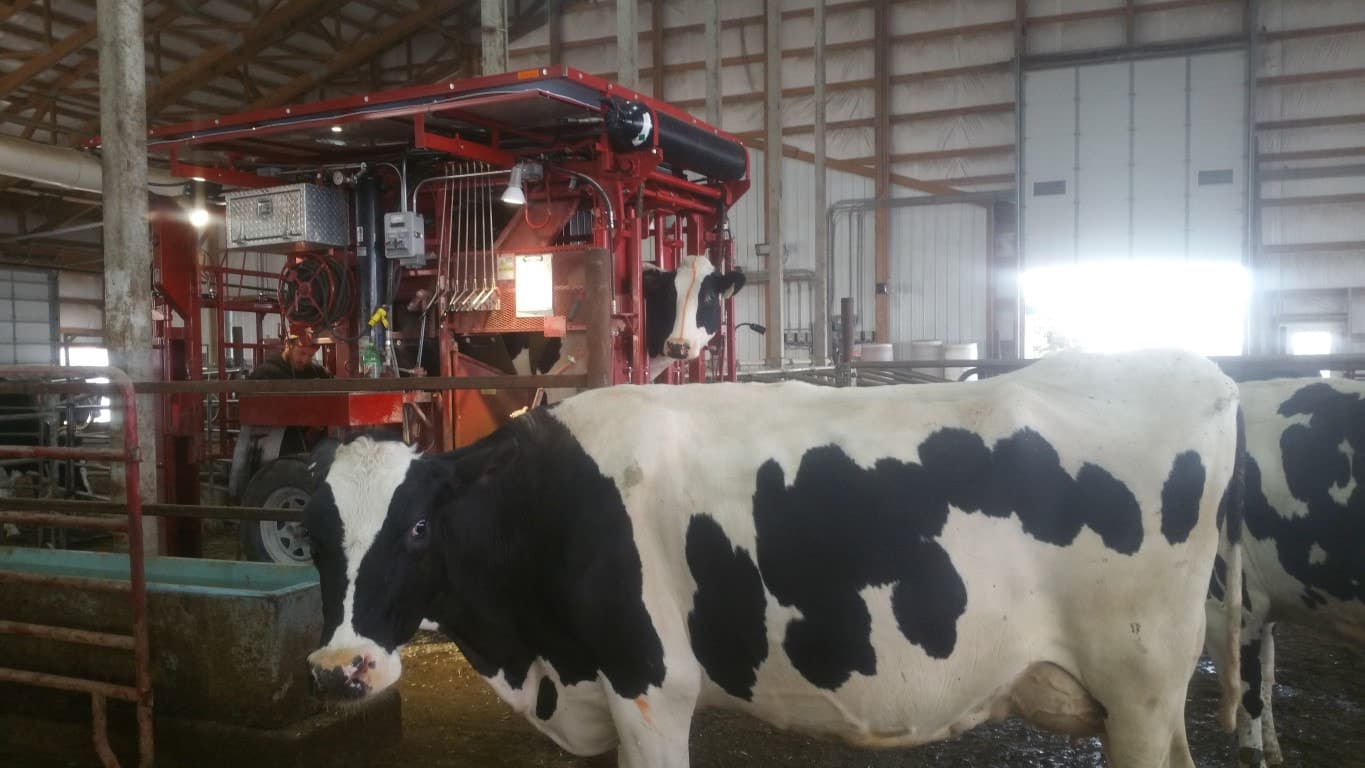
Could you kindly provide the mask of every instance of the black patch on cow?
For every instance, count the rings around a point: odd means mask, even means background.
[[[445,496],[427,501],[441,505],[434,524],[432,552],[440,567],[438,590],[429,613],[456,642],[480,674],[490,678],[501,670],[511,688],[520,689],[537,657],[552,663],[563,686],[596,680],[600,671],[618,694],[631,699],[662,683],[665,675],[662,644],[642,601],[642,564],[620,493],[563,425],[548,415],[533,412],[506,425],[493,435],[460,452],[421,460],[442,467],[457,480]]]
[[[933,657],[947,658],[956,643],[956,620],[966,610],[966,588],[942,547],[930,537],[939,534],[946,516],[946,499],[935,497],[924,467],[885,458],[868,471],[857,466],[837,445],[812,449],[805,454],[790,487],[779,464],[769,460],[758,470],[754,502],[759,564],[765,583],[782,605],[796,607],[803,615],[788,624],[783,648],[801,674],[817,686],[835,690],[855,671],[869,676],[876,672],[876,657],[870,642],[871,617],[859,591],[869,586],[893,585],[891,600],[902,633]]]
[[[554,714],[557,704],[557,689],[553,682],[547,677],[542,677],[537,692],[535,712],[536,717],[543,721],[548,721]]]
[[[1339,600],[1365,602],[1365,403],[1355,394],[1339,392],[1324,382],[1302,387],[1280,405],[1279,414],[1285,417],[1308,415],[1308,424],[1292,424],[1281,433],[1279,444],[1281,461],[1290,493],[1309,508],[1306,516],[1285,517],[1271,505],[1263,490],[1260,465],[1248,456],[1246,471],[1246,526],[1256,538],[1274,541],[1282,568],[1304,585],[1303,601],[1310,609],[1324,605],[1327,595]],[[1332,496],[1350,485],[1354,480],[1355,487],[1342,503]],[[1312,563],[1316,547],[1324,557]],[[1350,448],[1351,459],[1342,445]]]
[[[1161,530],[1168,542],[1174,545],[1185,542],[1198,521],[1200,502],[1204,489],[1206,477],[1205,469],[1198,454],[1193,451],[1186,451],[1176,457],[1162,491]]]
[[[1243,681],[1247,688],[1243,693],[1243,706],[1252,719],[1261,717],[1263,704],[1261,693],[1261,655],[1262,643],[1260,638],[1247,641],[1242,645],[1240,666]]]
[[[948,554],[937,542],[952,507],[1002,518],[1017,514],[1026,532],[1042,541],[1066,547],[1088,524],[1110,549],[1128,555],[1139,550],[1143,537],[1141,511],[1131,491],[1101,467],[1085,463],[1074,480],[1062,468],[1056,451],[1037,433],[1027,428],[999,441],[992,451],[976,433],[947,427],[932,434],[919,447],[920,464],[884,458],[864,470],[835,444],[807,450],[790,485],[780,465],[770,460],[758,469],[754,499],[758,563],[763,581],[782,605],[796,607],[802,614],[785,628],[784,648],[797,670],[814,685],[835,690],[855,672],[872,676],[878,669],[869,637],[871,617],[859,591],[871,586],[892,586],[891,607],[903,635],[933,658],[947,658],[956,646],[956,620],[966,611],[966,587]]]
[[[643,273],[643,290],[646,319],[646,353],[651,358],[662,356],[666,340],[671,333],[676,322],[677,302],[675,280],[676,272],[665,272],[655,269],[646,269]]]
[[[1127,555],[1136,554],[1143,540],[1141,510],[1131,491],[1104,469],[1089,463],[1083,464],[1074,481],[1062,467],[1056,450],[1036,431],[1025,428],[999,441],[994,448],[991,476],[982,512],[997,517],[1018,516],[1025,531],[1038,540],[1060,546],[1070,545],[1084,526],[1089,525],[1110,549]]]
[[[697,584],[692,611],[688,614],[688,625],[693,651],[709,677],[731,696],[751,701],[758,669],[767,657],[768,647],[765,618],[766,600],[763,583],[749,552],[733,546],[718,523],[709,515],[695,515],[688,524],[685,553],[688,566]]]

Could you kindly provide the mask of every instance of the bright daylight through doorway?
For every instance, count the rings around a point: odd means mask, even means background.
[[[1027,270],[1021,278],[1025,301],[1025,355],[1031,358],[1062,349],[1073,348],[1096,352],[1113,352],[1152,347],[1179,347],[1209,356],[1238,355],[1243,352],[1244,324],[1249,305],[1250,285],[1247,272],[1240,264],[1215,261],[1152,260],[1122,260],[1052,266]]]

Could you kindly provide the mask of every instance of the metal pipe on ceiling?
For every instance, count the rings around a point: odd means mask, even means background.
[[[0,136],[0,176],[9,176],[51,186],[102,194],[103,186],[103,169],[99,158],[80,150],[58,147],[8,136]],[[148,169],[148,187],[150,192],[164,196],[179,197],[188,180],[175,177],[163,171]]]

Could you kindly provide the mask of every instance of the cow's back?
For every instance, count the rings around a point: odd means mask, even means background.
[[[1007,376],[972,383],[835,390],[800,384],[714,384],[664,388],[624,387],[579,394],[553,411],[622,494],[643,564],[645,600],[663,635],[683,634],[706,674],[710,699],[745,708],[777,724],[833,732],[867,744],[911,744],[942,737],[1000,712],[1002,692],[1035,664],[1052,664],[1091,686],[1122,688],[1144,673],[1141,660],[1203,631],[1203,596],[1218,539],[1214,513],[1233,471],[1236,387],[1205,359],[1173,351],[1109,357],[1061,354]],[[1192,665],[1198,642],[1184,651]]]

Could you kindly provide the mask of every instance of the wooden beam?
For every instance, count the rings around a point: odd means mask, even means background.
[[[1323,205],[1356,204],[1365,203],[1365,193],[1351,193],[1345,194],[1272,198],[1262,198],[1259,202],[1262,207],[1278,207]]]
[[[930,161],[971,157],[993,156],[1013,153],[1015,149],[1015,144],[951,148],[947,149],[904,153],[893,153],[888,157],[892,164],[900,163]],[[850,158],[851,162],[872,165],[877,161],[873,155],[864,157]]]
[[[9,4],[0,3],[0,23],[3,23],[15,15],[23,11],[31,5],[34,0],[16,0],[16,2]]]
[[[988,64],[894,75],[890,78],[891,85],[901,85],[943,78],[989,74],[1004,74],[1010,72],[1013,63],[1009,61]],[[827,92],[845,92],[853,90],[870,90],[876,86],[876,77],[830,83],[826,85]],[[784,87],[783,98],[800,98],[814,96],[814,86]],[[727,101],[742,103],[760,102],[766,96],[762,91],[726,96]],[[670,101],[675,106],[685,109],[694,109],[705,104],[704,97]],[[701,68],[695,64],[705,64],[696,61],[664,66],[666,74]],[[611,80],[610,72],[598,75]]]
[[[1269,87],[1290,85],[1331,80],[1354,79],[1365,79],[1365,67],[1349,69],[1312,72],[1263,77],[1257,78],[1257,85],[1264,87]]]
[[[1289,151],[1274,153],[1261,153],[1258,158],[1262,163],[1271,162],[1284,162],[1304,160],[1333,159],[1347,157],[1365,156],[1365,146],[1348,147],[1312,150]]]
[[[960,194],[961,190],[956,189],[948,185],[915,178],[892,172],[889,177],[894,185],[934,195],[943,195]],[[841,171],[864,178],[875,179],[875,173],[869,166],[844,159],[827,158],[826,163],[829,168]],[[813,154],[792,145],[784,144],[782,150],[784,157],[813,163],[815,158]],[[745,145],[760,150],[765,149],[766,143],[761,137],[744,140]]]
[[[27,82],[35,76],[47,70],[67,56],[92,42],[95,38],[97,30],[95,22],[91,21],[55,43],[45,54],[33,58],[0,80],[0,98],[6,97],[21,85]]]
[[[213,46],[173,72],[149,91],[147,98],[147,111],[150,118],[183,95],[198,89],[200,85],[231,71],[265,48],[275,44],[289,35],[301,25],[309,23],[320,13],[324,13],[331,8],[324,0],[292,0],[261,19],[253,32],[244,36],[240,41],[231,41]]]
[[[244,111],[254,111],[283,105],[314,88],[338,74],[361,65],[396,45],[459,6],[459,0],[430,0],[420,10],[403,17],[399,21],[350,47],[318,70],[300,75],[250,104]]]
[[[1297,253],[1365,251],[1365,241],[1335,241],[1331,242],[1268,244],[1262,246],[1262,253],[1276,255]]]
[[[927,120],[977,115],[1012,113],[1014,109],[1014,102],[1005,102],[918,112],[894,114],[889,118],[894,125],[910,123]],[[833,130],[864,128],[875,128],[874,118],[859,118],[828,123],[828,129]],[[784,126],[783,135],[801,135],[813,132],[813,124]],[[761,135],[761,132],[749,131],[736,134],[741,140],[747,141]]]
[[[1331,116],[1263,121],[1257,123],[1257,130],[1288,130],[1329,126],[1346,125],[1365,123],[1365,114],[1348,114]]]
[[[875,77],[874,100],[874,117],[876,121],[874,136],[874,194],[877,199],[884,200],[891,196],[890,166],[891,142],[891,92],[890,73],[891,61],[889,0],[878,0],[874,9],[874,67]],[[874,212],[874,341],[881,343],[890,341],[890,294],[878,289],[890,283],[890,209],[880,205]]]
[[[1260,36],[1262,41],[1269,42],[1334,35],[1341,35],[1365,32],[1365,22],[1348,24],[1332,25],[1262,32]]]

